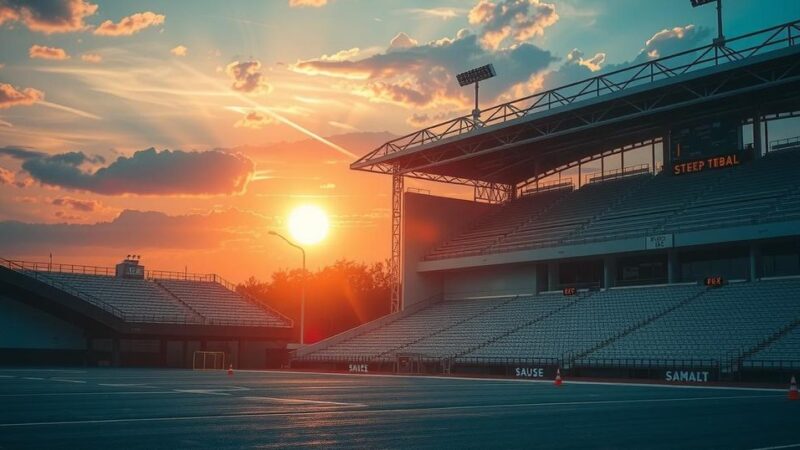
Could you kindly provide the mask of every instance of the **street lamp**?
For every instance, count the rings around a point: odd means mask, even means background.
[[[300,330],[300,344],[304,345],[305,298],[306,284],[306,256],[304,248],[294,243],[282,235],[274,231],[268,231],[268,234],[278,237],[283,240],[289,245],[300,250],[302,255],[302,280],[301,284],[302,288],[301,299],[301,307]]]

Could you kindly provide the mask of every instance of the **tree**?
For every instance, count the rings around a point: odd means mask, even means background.
[[[370,265],[342,259],[313,273],[306,273],[306,342],[314,342],[383,316],[390,311],[389,296],[390,278],[386,263],[374,263]],[[299,325],[300,315],[300,298],[303,276],[302,269],[282,270],[272,273],[270,281],[262,282],[253,276],[237,287],[238,291],[246,293],[295,320]]]

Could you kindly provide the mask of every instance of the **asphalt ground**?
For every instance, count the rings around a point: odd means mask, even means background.
[[[571,382],[557,388],[548,382],[433,377],[237,371],[232,377],[221,371],[135,369],[0,369],[0,449],[30,448],[111,449],[136,448],[286,448],[290,447],[391,448],[692,448],[757,449],[800,448],[800,402],[790,402],[783,390],[662,386]]]

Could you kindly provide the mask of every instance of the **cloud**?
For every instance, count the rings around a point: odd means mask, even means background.
[[[80,216],[76,215],[72,215],[62,211],[55,211],[54,216],[60,219],[67,221],[74,221],[81,220],[84,219]]]
[[[94,35],[107,36],[129,36],[149,27],[163,24],[166,20],[164,15],[154,13],[150,11],[138,13],[122,18],[118,23],[108,20],[101,23],[94,31]]]
[[[270,92],[272,88],[266,81],[266,79],[261,71],[261,63],[255,59],[248,61],[235,61],[227,65],[225,70],[232,80],[231,88],[236,91],[247,93],[253,93]]]
[[[273,122],[271,118],[267,117],[260,113],[256,111],[252,111],[245,114],[245,116],[234,124],[234,127],[241,128],[260,129],[269,124]]]
[[[412,48],[418,46],[418,41],[409,37],[405,32],[400,32],[390,41],[389,50],[399,50]]]
[[[84,22],[85,18],[94,14],[99,7],[83,0],[48,0],[44,1],[2,0],[0,4],[0,25],[9,22],[19,21],[30,30],[47,34],[81,31],[87,27]]]
[[[419,127],[429,126],[437,123],[442,122],[455,116],[457,114],[448,110],[434,114],[422,113],[413,113],[406,121],[410,126]]]
[[[81,57],[82,61],[92,63],[98,63],[102,61],[102,56],[98,54],[94,53],[85,53],[81,55]]]
[[[326,61],[341,61],[350,60],[354,58],[359,55],[360,49],[356,47],[344,50],[343,50],[331,55],[322,55],[319,59]]]
[[[9,84],[0,83],[0,109],[5,109],[14,106],[25,106],[33,104],[44,99],[44,93],[36,89],[30,88],[19,89]]]
[[[206,249],[218,247],[233,241],[258,242],[263,239],[270,226],[274,225],[273,219],[251,212],[233,209],[202,214],[172,215],[151,211],[123,210],[113,221],[90,224],[53,224],[25,223],[13,221],[0,221],[0,248],[9,253],[23,252],[27,254],[56,246],[61,248],[72,246],[79,248],[93,247],[123,249],[129,252],[131,248],[144,249]],[[62,212],[62,220],[75,220],[79,218]]]
[[[313,7],[318,8],[327,5],[328,0],[289,0],[289,7]]]
[[[50,47],[38,45],[33,45],[29,50],[29,57],[33,59],[65,60],[71,58],[64,49],[55,47]]]
[[[413,39],[402,33],[395,37],[387,51],[358,60],[334,61],[319,59],[300,61],[289,67],[293,71],[304,74],[339,78],[348,81],[342,87],[357,95],[365,96],[373,101],[393,103],[411,108],[431,108],[445,106],[468,107],[471,101],[471,91],[460,88],[455,79],[455,74],[476,66],[492,63],[497,67],[498,76],[483,88],[484,99],[495,99],[515,85],[528,82],[532,76],[545,69],[555,60],[549,52],[527,43],[517,44],[509,48],[496,50],[488,49],[481,46],[476,35],[462,29],[454,39],[446,38],[419,45]]]
[[[567,63],[575,63],[588,69],[592,72],[595,72],[601,70],[601,66],[605,61],[606,57],[606,53],[596,53],[593,57],[586,59],[584,57],[584,53],[576,48],[569,52],[567,56]]]
[[[0,185],[10,185],[14,183],[14,173],[11,171],[2,167],[0,167]]]
[[[637,57],[634,61],[636,63],[644,62],[650,59],[655,59],[689,49],[703,44],[710,34],[709,28],[699,28],[692,24],[683,27],[679,26],[659,31],[646,41],[644,46]]]
[[[516,42],[525,42],[535,36],[541,36],[546,28],[556,23],[559,17],[553,4],[543,3],[538,0],[500,0],[495,3],[489,0],[481,0],[469,11],[468,18],[470,24],[481,26],[481,41],[487,48],[498,49],[504,41],[509,38]]]
[[[325,190],[331,190],[336,189],[336,184],[332,183],[324,183],[319,186],[320,189]]]
[[[188,51],[188,48],[182,45],[178,45],[170,50],[170,53],[175,56],[183,57],[187,55]]]
[[[404,10],[409,13],[421,17],[430,17],[445,20],[452,19],[464,14],[465,10],[447,7],[437,7],[435,8],[411,8]]]
[[[65,206],[77,211],[86,212],[92,212],[100,209],[101,203],[94,200],[82,200],[69,197],[60,197],[52,200],[50,204],[57,206]]]
[[[159,152],[152,148],[134,153],[132,157],[120,157],[112,163],[93,172],[84,169],[84,165],[105,163],[101,157],[90,157],[81,152],[72,152],[54,155],[33,155],[24,152],[20,156],[24,161],[21,168],[36,180],[47,185],[108,195],[134,194],[143,195],[211,195],[240,193],[244,191],[254,171],[254,162],[240,154],[217,151],[197,152],[174,151],[166,150]]]
[[[36,158],[45,157],[48,155],[45,153],[22,147],[6,146],[4,147],[0,147],[0,156],[7,156],[19,160],[26,160]]]

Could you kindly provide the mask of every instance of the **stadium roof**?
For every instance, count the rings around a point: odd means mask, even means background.
[[[673,126],[722,115],[752,116],[756,108],[760,114],[800,111],[800,20],[726,40],[723,47],[712,44],[628,67],[482,110],[482,123],[476,125],[471,116],[464,116],[432,126],[388,142],[353,163],[352,169],[469,185],[492,183],[512,185],[546,174],[573,161],[587,160],[606,151],[662,137],[667,129]]]

